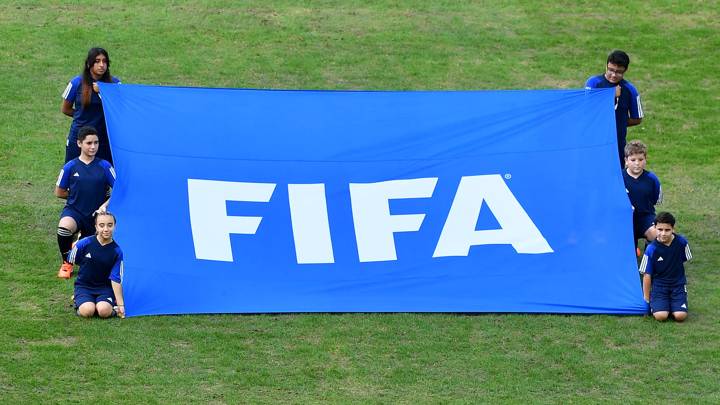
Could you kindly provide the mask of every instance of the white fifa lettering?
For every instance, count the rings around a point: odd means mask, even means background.
[[[200,259],[231,262],[233,258],[230,240],[230,234],[255,234],[263,217],[245,216],[227,216],[226,201],[268,202],[273,194],[276,185],[271,183],[250,183],[192,179],[188,179],[188,199],[191,225],[196,258]]]
[[[501,176],[493,175],[463,176],[461,180],[457,191],[434,253],[432,257],[459,256],[467,256],[471,246],[491,244],[510,244],[518,253],[529,254],[552,253],[552,249],[531,219],[515,197]],[[474,230],[484,201],[500,225],[500,229],[488,230]]]
[[[334,263],[334,259],[325,194],[325,184],[288,184],[288,193],[290,212],[297,260],[297,264],[311,264]]]
[[[353,183],[349,185],[352,207],[353,220],[360,262],[371,262],[397,260],[394,238],[394,232],[418,232],[426,214],[414,214],[390,215],[389,199],[428,198],[432,196],[438,178],[422,178],[418,179],[395,180],[373,183]]]
[[[553,253],[552,248],[499,174],[462,177],[432,257],[467,256],[472,246],[494,244],[509,244],[520,254]],[[439,178],[434,177],[367,183],[350,183],[349,188],[359,262],[397,261],[394,233],[419,231],[426,214],[390,214],[390,199],[431,198]],[[188,200],[191,226],[196,259],[233,262],[230,234],[255,234],[262,220],[260,216],[227,216],[226,201],[269,202],[277,184],[188,179]],[[291,223],[297,264],[326,264],[335,262],[324,183],[311,184],[288,184],[288,194]],[[483,201],[498,223],[499,229],[475,230]]]

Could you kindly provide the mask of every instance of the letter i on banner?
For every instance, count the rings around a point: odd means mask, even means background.
[[[324,184],[288,184],[288,194],[297,264],[311,264],[334,263],[334,259],[328,215]]]

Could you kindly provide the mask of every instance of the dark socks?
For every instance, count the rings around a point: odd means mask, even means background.
[[[66,261],[68,260],[68,254],[72,247],[73,237],[73,233],[69,230],[63,227],[57,227],[57,234],[58,246],[63,260]]]

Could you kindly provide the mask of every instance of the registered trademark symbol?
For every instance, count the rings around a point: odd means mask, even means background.
[[[512,177],[512,175],[508,173],[506,173],[505,175],[504,173],[504,178],[507,179],[511,179]]]

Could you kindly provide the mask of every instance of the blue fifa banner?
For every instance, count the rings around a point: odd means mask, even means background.
[[[123,283],[127,314],[330,312],[505,312],[642,314],[648,309],[642,297],[632,239],[632,212],[617,161],[614,115],[614,89],[590,90],[477,91],[290,91],[164,87],[99,83],[117,172],[110,208],[118,216],[116,238],[125,256]]]

